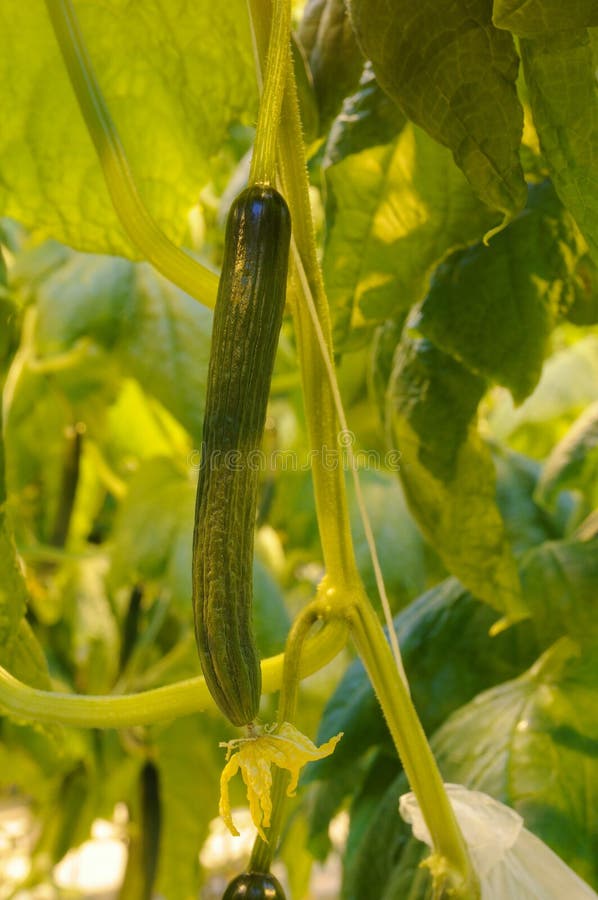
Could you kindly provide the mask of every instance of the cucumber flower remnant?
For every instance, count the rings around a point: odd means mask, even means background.
[[[598,895],[544,843],[524,827],[522,817],[510,808],[481,792],[469,790],[460,785],[446,784],[445,788],[468,847],[473,866],[480,880],[483,900],[562,900],[568,898],[579,900],[596,900]],[[411,825],[415,837],[431,846],[433,845],[415,796],[411,792],[400,797],[399,810],[402,818]],[[432,856],[425,861],[433,873],[441,862]]]
[[[226,763],[221,776],[220,787],[220,815],[232,834],[239,835],[232,818],[228,787],[228,783],[240,769],[247,791],[251,817],[263,840],[267,841],[263,828],[269,827],[272,810],[272,802],[270,794],[272,783],[271,765],[273,764],[292,773],[286,795],[291,796],[295,793],[301,768],[310,761],[321,759],[333,753],[342,733],[330,739],[319,748],[290,723],[285,722],[279,727],[265,728],[262,733],[250,737],[237,739],[219,744],[227,748]]]

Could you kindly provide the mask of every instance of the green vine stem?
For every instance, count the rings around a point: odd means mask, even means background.
[[[296,276],[290,298],[296,335],[303,386],[306,420],[312,449],[312,470],[317,511],[326,570],[336,583],[349,587],[358,576],[348,523],[348,511],[342,466],[327,463],[326,454],[339,454],[339,430],[334,401],[328,386],[327,374],[309,312],[302,300],[301,284]],[[293,68],[289,65],[283,102],[279,138],[279,162],[283,192],[290,208],[293,227],[292,250],[296,263],[303,266],[316,302],[318,315],[329,351],[332,347],[329,314],[317,257],[309,197],[306,161]],[[258,64],[266,58],[272,13],[272,0],[248,0],[258,56]]]
[[[479,883],[470,862],[467,848],[446,793],[440,773],[408,691],[398,675],[395,663],[378,618],[368,603],[357,603],[347,614],[351,634],[379,700],[409,783],[418,800],[433,841],[435,853],[443,858],[449,885],[455,891],[454,896],[475,900],[480,897]]]
[[[83,39],[71,0],[46,0],[47,9],[66,68],[82,114],[102,168],[109,193],[115,210],[130,240],[145,259],[177,286],[210,308],[215,304],[218,281],[217,275],[185,253],[167,238],[152,217],[140,196],[122,144],[96,78],[91,60]]]
[[[0,666],[0,709],[18,720],[70,725],[85,728],[125,728],[156,723],[207,710],[216,711],[216,707],[208,691],[204,678],[200,676],[150,690],[124,695],[104,695],[100,696],[80,695],[43,690],[27,686]],[[346,643],[347,629],[343,623],[332,622],[307,641],[301,663],[300,677],[304,678],[318,670],[337,655]],[[273,693],[279,689],[282,679],[284,654],[278,655],[262,661],[263,693]]]
[[[291,8],[290,0],[275,0],[271,24],[264,78],[249,177],[250,183],[274,184],[276,180],[276,169],[279,125],[282,105],[290,59],[290,42]]]

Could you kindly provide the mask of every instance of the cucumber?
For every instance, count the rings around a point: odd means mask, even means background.
[[[202,668],[209,689],[218,706],[235,726],[251,723],[257,715],[261,691],[261,675],[259,657],[252,630],[252,576],[254,533],[260,464],[257,453],[261,446],[274,360],[284,311],[291,227],[290,215],[285,200],[273,187],[254,184],[240,193],[233,203],[227,220],[223,264],[215,309],[203,431],[201,464],[197,490],[193,547],[193,603],[196,639]]]

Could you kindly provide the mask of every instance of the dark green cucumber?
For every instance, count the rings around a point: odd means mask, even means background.
[[[202,669],[209,689],[218,706],[234,725],[243,726],[257,716],[261,690],[260,664],[252,627],[252,574],[254,533],[260,462],[258,453],[262,440],[271,378],[284,308],[291,226],[288,208],[282,196],[270,186],[254,185],[243,191],[233,203],[227,220],[223,265],[215,310],[202,442],[202,457],[197,491],[193,553],[193,601],[196,637]]]
[[[285,900],[285,894],[278,880],[270,873],[260,873],[248,872],[237,876],[228,886],[221,900]]]

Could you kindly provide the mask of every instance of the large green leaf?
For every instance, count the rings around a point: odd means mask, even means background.
[[[405,124],[405,116],[399,108],[379,86],[369,61],[365,66],[356,91],[344,100],[341,111],[333,123],[327,138],[323,158],[324,169],[340,161],[345,157],[371,147],[386,144],[394,140]]]
[[[421,0],[417,5],[407,0],[397,0],[391,5],[385,0],[352,0],[349,4],[353,23],[365,55],[371,60],[380,84],[415,123],[452,150],[457,162],[481,197],[490,205],[509,216],[521,209],[525,202],[525,186],[518,153],[522,133],[523,117],[515,88],[518,60],[511,35],[496,29],[491,22],[491,4],[485,0],[442,0]]]
[[[596,586],[598,582],[598,536],[588,540],[573,539],[546,542],[530,551],[522,561],[521,576],[525,599],[533,614],[537,631],[543,635],[566,632],[582,645],[598,646],[598,624],[596,614]]]
[[[494,0],[493,20],[496,27],[507,29],[520,36],[532,36],[554,31],[561,31],[598,25],[598,8],[594,0],[569,0],[566,4],[559,0]]]
[[[518,679],[491,689],[454,714],[435,735],[433,745],[444,779],[483,791],[512,806],[524,817],[526,827],[541,838],[594,887],[598,887],[598,871],[595,838],[598,831],[598,730],[594,713],[598,676],[598,669],[595,646],[587,658],[566,660],[575,647],[566,639],[541,658],[535,666]]]
[[[422,530],[450,572],[478,597],[506,614],[507,618],[514,620],[525,614],[516,567],[504,526],[496,504],[496,480],[490,452],[476,429],[476,411],[485,387],[484,382],[426,340],[409,338],[408,334],[398,346],[388,392],[388,413],[395,447],[401,451],[400,475],[411,510]]]
[[[343,0],[311,0],[307,4],[298,28],[298,36],[307,56],[320,112],[321,125],[325,127],[338,111],[344,97],[355,89],[360,77],[364,62],[358,47]]]
[[[246,4],[240,0],[218,5],[204,1],[192,4],[179,0],[167,4],[152,2],[127,6],[115,0],[100,4],[75,4],[82,30],[105,98],[118,128],[142,194],[156,220],[178,242],[186,232],[188,211],[197,201],[198,191],[209,178],[209,159],[220,149],[231,123],[251,117],[255,108],[256,91]],[[51,235],[81,249],[129,254],[132,250],[116,219],[90,139],[86,131],[42,0],[25,3],[8,0],[0,8],[0,32],[4,38],[0,65],[0,104],[3,110],[3,125],[0,137],[0,205],[4,211],[43,235]]]
[[[453,714],[434,736],[432,743],[445,780],[485,792],[515,808],[524,818],[526,827],[545,841],[577,872],[595,886],[598,882],[595,853],[597,772],[596,757],[597,732],[592,714],[596,687],[596,659],[573,661],[561,673],[557,664],[551,672],[550,655],[518,679],[490,689]],[[409,789],[403,773],[393,780],[389,778],[386,789],[365,826],[361,827],[350,856],[346,859],[342,898],[353,900],[372,895],[387,900],[423,900],[430,897],[428,877],[417,867],[426,848],[411,838],[397,812],[398,798]]]
[[[594,256],[594,260],[598,262],[598,90],[595,73],[598,62],[598,30],[573,29],[549,34],[533,39],[521,39],[520,46],[525,77],[528,88],[531,107],[543,154],[548,164],[557,193],[575,218]]]
[[[417,127],[408,123],[392,142],[373,146],[359,152],[352,153],[326,169],[328,227],[323,264],[324,274],[338,341],[346,341],[352,330],[368,329],[387,318],[395,317],[423,298],[427,289],[430,270],[451,250],[481,238],[497,218],[477,198],[448,152]],[[357,147],[364,137],[357,134]]]
[[[539,380],[550,334],[559,316],[573,304],[577,288],[577,265],[584,255],[586,248],[573,219],[561,205],[550,182],[531,186],[526,209],[486,246],[482,243],[454,254],[435,271],[429,291],[418,312],[416,326],[441,349],[462,362],[468,369],[509,387],[517,404],[521,402],[534,388]]]

